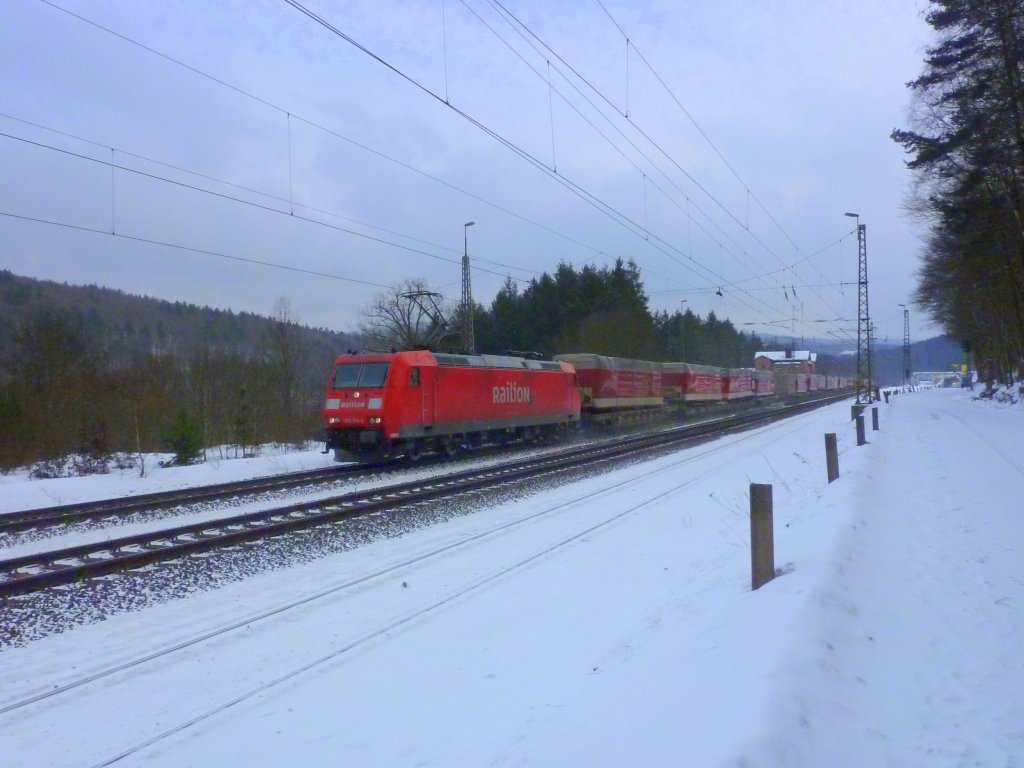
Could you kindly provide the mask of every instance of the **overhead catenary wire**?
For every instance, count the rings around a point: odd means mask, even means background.
[[[517,155],[599,211],[634,234],[644,239],[644,228],[625,214],[562,174],[558,174],[533,155],[456,106],[445,102],[429,88],[385,60],[315,13],[306,8],[296,0],[284,0],[290,5],[372,58],[420,90],[442,103],[461,117],[490,136]],[[659,248],[666,254],[665,248]]]
[[[194,72],[217,82],[229,88],[252,98],[274,109],[280,109],[267,100],[254,95],[240,89],[215,77],[212,77],[201,71],[195,68],[177,61],[147,46],[142,45],[140,46],[164,58],[175,62]],[[649,237],[653,240],[655,236],[654,233],[649,233],[650,226],[646,214],[646,199],[645,201],[645,213],[642,225],[636,222],[633,222],[634,226],[633,229],[635,233],[645,238],[645,239]],[[724,280],[718,281],[726,287],[728,293],[728,286],[740,286],[744,281],[748,281],[755,278],[746,277],[740,280],[734,280],[730,281]],[[604,249],[600,249],[572,238],[566,238],[577,244],[590,249],[594,251],[595,254],[600,255],[604,255]],[[141,45],[124,36],[109,30],[105,30],[133,44]],[[315,209],[307,207],[307,210],[314,210],[327,215],[336,216],[336,214],[320,209]],[[441,179],[434,178],[436,181],[454,188],[451,184]],[[65,10],[60,8],[53,3],[46,0],[42,0],[47,4],[60,10]],[[286,114],[286,119],[291,121],[292,113],[284,110],[280,110]],[[69,14],[96,26],[100,26],[94,24],[86,19],[84,19],[76,14]],[[305,121],[317,128],[324,130],[323,126],[320,126],[310,121]],[[644,193],[646,198],[646,183],[651,180],[647,177],[644,181]],[[505,212],[517,217],[519,215],[505,209]],[[115,162],[114,164],[112,159],[111,166],[111,172],[113,176]],[[783,270],[777,270],[772,272],[766,272],[766,274],[776,274]],[[548,230],[561,237],[566,237],[561,233],[557,233],[552,230]],[[502,265],[512,269],[518,269],[520,268],[509,265]],[[414,169],[409,166],[405,166],[418,173],[423,173],[417,169]],[[445,97],[447,100],[447,76],[446,79],[446,90]],[[290,198],[294,193],[290,188],[289,193]],[[687,206],[690,206],[690,201],[687,197]],[[295,115],[295,119],[301,120],[302,118]],[[657,185],[652,182],[652,186],[657,189]],[[348,137],[342,137],[344,140],[349,141]],[[289,170],[291,173],[290,158],[289,160]],[[334,135],[340,135],[335,132],[330,132]],[[464,189],[458,191],[465,193]],[[692,248],[690,248],[690,253],[692,256]],[[627,56],[628,54],[628,49],[629,45],[627,45]],[[658,190],[664,194],[665,194],[663,190]],[[708,279],[706,275],[702,279]],[[448,250],[452,250],[454,253],[454,249],[445,249]],[[638,55],[639,55],[639,51],[635,51]],[[410,237],[406,235],[403,235],[403,237]],[[381,155],[386,157],[382,152]],[[372,225],[364,225],[365,226],[374,226]],[[221,183],[229,183],[225,182],[221,181]],[[297,200],[295,204],[299,204]],[[688,226],[690,220],[688,218]],[[477,268],[475,264],[473,268]],[[792,268],[791,264],[788,268]],[[525,218],[520,216],[519,216],[519,218]],[[394,158],[388,158],[392,160]]]
[[[271,206],[247,200],[164,177],[137,169],[122,165],[115,165],[116,170],[122,171],[208,195],[255,208],[263,211],[285,216],[348,234],[384,245],[454,264],[462,264],[459,259],[449,258],[364,233],[297,214],[292,211],[283,211]],[[0,132],[0,137],[10,139],[86,161],[107,166],[107,161],[91,157],[65,149],[48,145],[35,141]],[[503,273],[478,267],[478,271],[504,277]]]
[[[672,164],[688,178],[718,206],[737,225],[746,232],[756,242],[775,258],[785,269],[785,261],[776,253],[759,237],[750,231],[749,224],[749,217],[747,222],[741,221],[737,215],[732,212],[725,206],[698,181],[694,178],[681,166],[646,132],[637,125],[634,120],[627,121],[654,147]],[[562,57],[549,45],[545,42],[528,26],[520,20],[503,6],[499,0],[486,0],[490,5],[498,10],[501,15],[521,34],[525,33],[535,40],[545,49],[546,53],[543,53],[536,49],[538,54],[544,56],[553,56],[559,61],[571,72],[584,83],[607,104],[614,106],[609,98],[599,89],[595,86]],[[719,229],[728,239],[739,247],[746,257],[750,258],[751,254],[737,244],[724,231]],[[760,205],[760,202],[744,183],[744,188],[748,196],[748,201],[752,195]],[[480,19],[479,15],[469,7],[465,0],[461,0],[464,5]],[[816,294],[823,303],[829,303],[821,294],[816,292]],[[718,282],[723,285],[729,284],[729,281],[721,280]],[[709,221],[718,228],[717,224],[709,216]],[[773,274],[772,272],[764,271],[763,274],[768,275]],[[799,254],[799,247],[793,242],[793,244]],[[824,278],[820,271],[815,267],[820,277]],[[707,141],[710,143],[710,138],[704,134]],[[676,189],[682,193],[682,191],[676,185]],[[571,82],[567,78],[563,75],[567,82]],[[616,26],[622,31],[616,21]],[[728,251],[731,257],[733,255],[731,251]],[[720,154],[715,146],[716,153]],[[698,129],[703,133],[698,124]],[[795,274],[794,272],[794,278],[798,279]],[[727,162],[723,156],[723,161]],[[687,200],[689,203],[689,198],[687,195]],[[625,118],[629,115],[623,115]],[[682,104],[678,105],[682,108]],[[719,246],[723,245],[719,242]],[[632,145],[636,148],[635,144]],[[646,159],[650,162],[649,158]]]
[[[69,11],[57,5],[49,0],[43,0],[46,4],[71,16],[117,37],[125,41],[138,46],[167,60],[184,67],[189,70],[201,76],[206,77],[219,84],[229,88],[238,93],[254,99],[260,103],[277,110],[286,115],[292,115],[289,111],[276,106],[267,100],[235,86],[219,78],[214,77],[198,69],[165,54],[151,47],[137,42],[128,37],[96,23],[78,14]],[[630,222],[627,218],[609,206],[604,209],[600,208],[602,203],[593,196],[587,197],[590,194],[574,185],[570,188],[600,210],[611,216],[614,220],[618,215],[619,222],[627,225],[627,228],[631,228],[638,234],[644,233],[645,238],[649,235],[641,227],[634,222]],[[354,41],[350,41],[356,46],[402,76],[415,84],[419,87],[424,88],[411,79],[399,72],[393,67]],[[325,130],[333,135],[340,135],[335,132],[325,128],[310,121],[306,121],[315,127]],[[501,136],[493,135],[508,146],[515,152],[518,148],[505,142]],[[299,3],[291,2],[289,4],[306,12]],[[467,115],[463,115],[474,124],[479,124]],[[424,89],[435,98],[440,98],[427,89]],[[478,126],[490,133],[490,131],[483,125]],[[560,181],[564,184],[564,177],[558,177]],[[322,23],[327,23],[322,20],[317,17],[318,21]],[[337,31],[341,36],[346,37],[344,34]],[[464,114],[459,110],[455,109],[460,114]],[[529,157],[526,159],[535,160]]]
[[[390,286],[340,275],[313,270],[247,257],[243,257],[154,239],[128,235],[80,225],[1,211],[0,216],[8,218],[96,234],[141,243],[171,248],[177,250],[215,257],[309,275],[317,277],[388,289]]]
[[[307,8],[297,0],[283,0],[288,4],[385,67],[392,72],[487,134],[514,153],[623,227],[639,237],[645,240],[642,226],[608,203],[562,174],[558,174],[529,152],[456,106],[446,102],[436,93],[428,87],[369,49],[316,13]],[[753,311],[757,310],[744,302]],[[658,249],[667,254],[664,248]]]
[[[639,57],[716,154],[740,183],[749,199],[753,199],[766,215],[799,253],[799,246],[771,214],[717,147],[704,130],[683,105],[657,72],[632,42],[630,37],[600,1],[595,0]],[[507,17],[512,20],[559,60],[576,76],[607,103],[612,104],[610,99],[566,61],[526,25],[513,14],[498,0],[487,0],[491,5],[500,8]],[[635,120],[630,120],[640,133],[674,165],[685,175],[739,226],[749,232],[749,224],[742,221],[684,169],[656,142],[644,131],[637,126]],[[752,234],[752,238],[783,265],[785,261],[757,236]],[[629,117],[627,109],[623,116]],[[824,277],[816,267],[820,277]],[[818,296],[824,302],[824,297]]]
[[[692,244],[689,253],[672,245],[651,231],[645,222],[640,230],[645,241],[650,242],[652,238],[660,244],[653,246],[681,266],[693,272],[706,281],[720,285],[729,285],[733,283],[693,257]],[[644,153],[642,149],[617,126],[568,78],[556,68],[556,70],[571,87],[628,143],[653,167],[658,170],[677,191],[684,196],[688,204],[686,211],[665,189],[652,180],[651,185],[686,216],[688,223],[693,220],[689,210],[690,199],[668,174]],[[558,89],[554,89],[561,99],[583,119],[605,142],[638,171],[642,176],[646,175],[642,168],[608,137],[563,94]],[[537,76],[548,83],[549,93],[551,89],[550,81],[533,66],[474,9],[462,0],[462,4],[493,34]],[[708,219],[709,223],[717,229],[736,246],[740,247],[710,216],[694,203],[693,207]],[[694,222],[709,238],[732,256],[732,251],[728,249],[699,222]],[[511,26],[539,55],[544,56],[536,47],[516,26]],[[665,246],[687,260],[681,261],[665,250]],[[754,311],[758,311],[745,302],[745,306]]]
[[[799,251],[799,246],[771,214],[752,191],[749,186],[715,144],[703,128],[681,102],[673,91],[640,51],[633,45],[637,55],[676,105],[691,123],[715,154],[741,185],[747,194],[748,200],[752,198],[771,221],[794,247]],[[627,47],[630,43],[629,36],[601,0],[595,0],[619,32],[626,39]]]
[[[257,95],[173,57],[153,47],[140,42],[59,5],[51,0],[39,1],[79,21],[161,58],[280,113],[291,117],[372,154],[400,166],[506,214],[590,251],[594,255],[604,254],[606,250],[579,240],[513,211],[481,196],[461,188],[436,176],[370,147],[312,120],[304,118]],[[329,212],[302,206],[329,215],[338,215]],[[20,118],[7,116],[29,124],[34,124]],[[264,192],[249,189],[260,194],[275,197]],[[507,265],[513,269],[524,269],[517,266]],[[38,126],[59,133],[55,129]],[[125,151],[124,154],[141,157]],[[473,261],[482,261],[475,257]],[[164,163],[168,167],[176,167]]]
[[[299,202],[293,201],[292,197],[283,197],[241,184],[122,149],[107,146],[92,139],[0,112],[0,117],[25,124],[39,129],[110,151],[112,158],[115,151],[126,157],[143,161],[242,191],[247,192],[288,205],[293,215],[295,204],[306,210],[400,237],[458,255],[463,252],[459,249],[425,240],[408,234],[340,214],[336,212]],[[535,270],[479,257],[473,257],[477,262],[538,275]],[[119,168],[126,170],[127,166],[111,164],[112,188],[113,195],[113,174]],[[65,151],[58,148],[39,143],[40,148],[44,148]],[[24,139],[7,134],[0,133],[4,137],[19,140]],[[170,183],[177,183],[165,177],[154,176]],[[196,191],[207,191],[197,187]],[[232,198],[242,203],[242,199]],[[112,210],[115,203],[112,198]],[[508,215],[515,215],[512,211]]]

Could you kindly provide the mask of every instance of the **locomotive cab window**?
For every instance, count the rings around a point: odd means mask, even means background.
[[[410,388],[418,388],[420,385],[420,367],[412,367],[410,373]]]
[[[349,363],[339,364],[335,370],[331,385],[332,389],[359,388],[376,388],[384,386],[389,368],[389,363],[383,362],[370,362],[366,363]]]

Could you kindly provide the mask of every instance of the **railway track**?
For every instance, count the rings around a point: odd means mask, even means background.
[[[36,531],[90,521],[111,521],[139,513],[225,499],[243,495],[247,496],[342,480],[365,472],[367,467],[338,466],[220,484],[119,498],[6,513],[0,516],[0,535]]]
[[[139,568],[323,526],[372,513],[457,497],[463,494],[557,474],[700,441],[731,432],[780,420],[847,397],[843,395],[799,404],[769,412],[753,412],[596,445],[579,446],[555,453],[511,461],[496,466],[458,471],[442,476],[293,504],[212,521],[176,527],[91,544],[38,553],[0,561],[0,599]]]

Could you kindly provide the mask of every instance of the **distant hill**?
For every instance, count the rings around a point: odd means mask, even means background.
[[[959,343],[947,336],[940,336],[911,344],[911,371],[949,371],[953,364],[970,364]],[[873,348],[872,375],[879,386],[892,386],[901,384],[903,380],[903,344],[875,344]],[[854,376],[856,365],[856,348],[847,346],[841,354],[825,352],[818,353],[818,369],[822,372]]]
[[[180,302],[168,302],[93,285],[81,286],[23,277],[0,269],[0,374],[11,352],[18,326],[40,311],[56,309],[71,313],[83,330],[111,360],[134,360],[141,356],[168,354],[187,359],[198,349],[215,350],[257,360],[263,353],[263,341],[273,324],[273,319],[245,312],[238,313]],[[298,330],[310,359],[321,361],[324,377],[333,358],[354,344],[354,337],[347,334],[298,325]]]

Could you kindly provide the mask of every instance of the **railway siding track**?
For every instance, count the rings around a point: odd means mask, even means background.
[[[768,412],[749,413],[658,433],[627,438],[608,444],[590,445],[563,452],[513,461],[492,467],[467,470],[442,476],[274,508],[257,512],[0,561],[0,598],[7,598],[97,577],[137,569],[163,562],[240,545],[337,522],[354,517],[426,502],[453,498],[466,493],[623,458],[630,455],[705,440],[710,437],[783,419],[839,399],[835,397]]]

